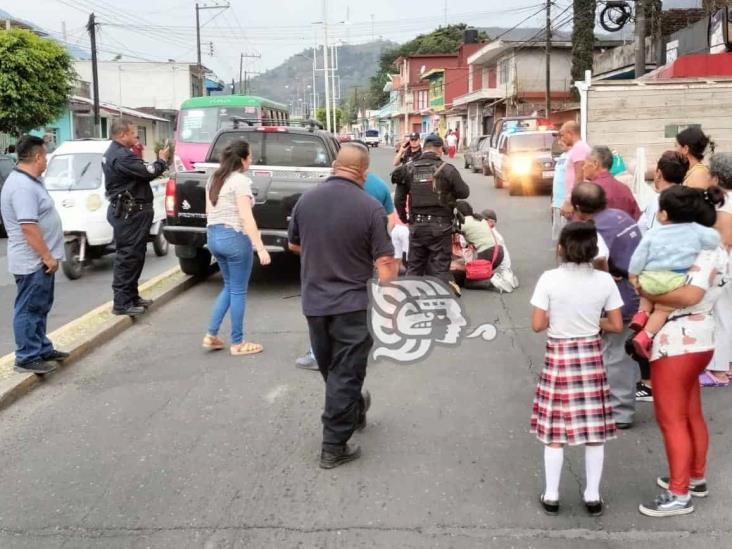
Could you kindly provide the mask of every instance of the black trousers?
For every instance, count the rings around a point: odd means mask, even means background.
[[[453,228],[451,224],[441,223],[417,223],[409,226],[410,234],[407,276],[433,276],[450,283],[453,279],[450,273],[450,265],[452,257],[452,240]]]
[[[373,343],[367,324],[367,310],[337,315],[307,317],[311,344],[313,352],[326,385],[325,404],[322,416],[323,430],[323,447],[327,449],[341,447],[349,440],[357,426],[364,407],[362,389],[366,374],[368,356]]]
[[[477,258],[492,261],[493,259],[494,251],[494,247],[491,247],[477,254]],[[496,259],[493,263],[494,270],[499,266],[500,266],[504,258],[504,254],[503,247],[499,245],[498,250],[496,255]]]
[[[152,208],[136,212],[125,219],[124,216],[118,218],[114,216],[114,208],[110,205],[107,215],[108,222],[112,225],[116,249],[116,255],[114,259],[113,288],[115,309],[123,309],[133,305],[135,299],[139,297],[138,288],[138,282],[144,266],[148,240],[154,214]]]

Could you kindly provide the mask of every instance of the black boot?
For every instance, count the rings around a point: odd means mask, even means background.
[[[361,454],[360,446],[351,446],[346,444],[338,448],[324,448],[321,452],[320,462],[319,466],[323,469],[331,469],[359,458]]]
[[[362,394],[363,403],[358,422],[355,430],[361,430],[365,428],[367,423],[367,419],[366,415],[371,405],[371,396],[369,391],[364,390]]]

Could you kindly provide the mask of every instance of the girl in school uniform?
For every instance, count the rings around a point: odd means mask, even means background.
[[[616,285],[610,274],[593,268],[592,263],[598,252],[597,232],[592,222],[571,222],[561,230],[557,251],[561,263],[558,268],[544,272],[537,283],[531,302],[533,307],[532,328],[535,332],[547,331],[545,363],[536,390],[531,419],[531,430],[544,445],[545,489],[539,500],[546,514],[555,515],[559,510],[559,488],[565,445],[585,445],[586,488],[584,492],[584,502],[588,513],[593,516],[602,515],[603,505],[599,490],[603,467],[605,441],[614,438],[616,429],[609,400],[609,387],[603,362],[600,330],[618,333],[623,329],[621,310],[623,302]]]

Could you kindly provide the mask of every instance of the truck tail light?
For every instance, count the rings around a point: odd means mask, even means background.
[[[174,217],[176,214],[176,183],[175,178],[172,177],[168,179],[166,186],[165,199],[165,206],[166,216],[170,217]]]

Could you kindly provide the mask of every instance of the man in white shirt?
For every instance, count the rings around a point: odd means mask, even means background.
[[[657,223],[656,217],[659,206],[659,197],[660,193],[676,184],[682,184],[688,170],[689,166],[688,160],[680,154],[674,151],[667,151],[659,159],[654,177],[654,187],[657,194],[648,202],[637,223],[643,235]]]

